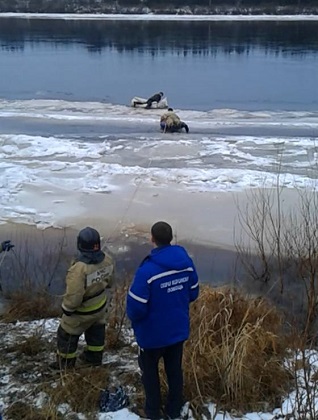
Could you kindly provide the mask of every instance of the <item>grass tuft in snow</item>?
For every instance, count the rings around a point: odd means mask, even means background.
[[[46,408],[38,408],[21,401],[16,401],[18,402],[13,403],[6,412],[6,418],[13,420],[49,420],[62,420],[63,418],[62,414],[57,412],[56,408],[49,406],[44,407]]]
[[[108,314],[106,327],[105,348],[111,350],[121,348],[127,345],[127,341],[125,338],[125,334],[128,320],[126,314],[126,298],[128,290],[130,285],[131,279],[127,276],[124,281],[116,285],[113,292],[111,304],[110,308],[108,310]]]
[[[67,404],[74,412],[89,413],[94,414],[98,408],[98,404],[100,392],[109,386],[109,372],[107,368],[86,367],[76,370],[64,371],[56,373],[56,381],[53,387],[51,383],[43,388],[43,390],[48,396],[51,405],[57,407],[62,404]]]
[[[9,304],[1,320],[5,322],[26,321],[47,318],[51,318],[59,316],[61,314],[61,310],[57,306],[52,296],[48,293],[23,290],[23,292],[18,292],[11,295],[10,298]]]
[[[191,338],[185,343],[184,360],[185,392],[187,400],[191,401],[193,407],[197,408],[212,400],[218,402],[219,407],[224,409],[251,410],[260,411],[265,407],[275,407],[289,388],[290,382],[290,376],[283,365],[286,354],[286,340],[282,332],[282,319],[278,311],[264,299],[256,298],[250,298],[238,291],[229,288],[213,289],[207,286],[201,288],[200,297],[191,307]]]
[[[40,353],[45,351],[49,346],[49,344],[46,339],[45,339],[41,337],[37,334],[35,334],[15,344],[14,347],[15,351],[19,354],[23,354],[27,356],[34,356],[39,354]]]

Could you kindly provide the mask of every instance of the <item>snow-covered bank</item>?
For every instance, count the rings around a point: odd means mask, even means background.
[[[270,14],[202,14],[156,14],[152,13],[136,14],[130,14],[116,13],[112,14],[98,13],[34,13],[8,12],[0,12],[0,17],[27,19],[50,19],[73,20],[122,20],[151,21],[318,21],[318,14],[288,14],[284,15]]]
[[[48,395],[44,390],[46,386],[54,388],[60,380],[60,376],[49,371],[47,366],[50,361],[54,361],[55,355],[55,339],[58,323],[58,319],[49,319],[29,322],[17,322],[13,324],[0,323],[1,333],[0,351],[2,355],[0,363],[0,403],[3,403],[5,410],[10,410],[14,413],[14,405],[24,404],[24,418],[32,419],[36,417],[27,417],[28,410],[40,419],[45,418],[40,416],[43,409],[48,410],[51,404]],[[309,405],[308,396],[311,396],[311,413],[318,411],[318,397],[316,393],[317,387],[314,379],[318,369],[318,353],[314,351],[307,351],[304,356],[306,361],[306,372],[300,367],[303,365],[302,354],[296,355],[286,362],[286,367],[293,372],[295,363],[300,365],[297,371],[298,390],[287,395],[275,410],[266,412],[252,412],[240,414],[218,411],[215,404],[211,403],[207,408],[207,415],[196,419],[186,404],[183,413],[186,420],[204,420],[211,418],[218,420],[270,420],[287,418],[291,420],[301,419],[305,412],[309,415],[308,409]],[[107,366],[112,373],[111,377],[112,385],[117,386],[122,383],[124,376],[129,374],[138,376],[137,354],[127,351],[127,347],[120,351],[106,351],[103,360],[105,371],[105,377],[107,377]],[[87,417],[82,413],[76,412],[67,404],[60,404],[56,409],[64,419],[75,419],[86,420],[87,418],[99,420],[136,420],[140,418],[131,411],[132,406],[113,413],[100,413],[96,412],[94,416]],[[137,390],[131,385],[126,391],[132,396]],[[303,412],[296,412],[300,400],[302,402]],[[6,416],[4,420],[14,420],[19,417]],[[42,345],[37,348],[30,347],[32,343]],[[84,371],[87,376],[91,375],[93,371]],[[83,348],[84,343],[81,339],[79,349]],[[103,368],[90,368],[92,369],[103,370]]]

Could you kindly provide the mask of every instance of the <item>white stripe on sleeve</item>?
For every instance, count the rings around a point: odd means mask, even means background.
[[[199,285],[198,281],[197,283],[192,286],[191,285],[191,289],[194,289],[198,287]]]
[[[134,299],[142,303],[147,303],[148,301],[149,300],[140,297],[136,295],[130,290],[128,294]]]

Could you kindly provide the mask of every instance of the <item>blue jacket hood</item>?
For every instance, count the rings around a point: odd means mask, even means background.
[[[175,270],[180,270],[184,269],[188,267],[191,260],[188,255],[184,248],[178,245],[164,245],[166,246],[161,246],[153,249],[148,257],[143,261],[150,261],[157,265],[158,265],[164,269]]]

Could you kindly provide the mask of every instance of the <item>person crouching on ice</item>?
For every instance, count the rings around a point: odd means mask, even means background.
[[[189,129],[187,124],[180,120],[180,119],[176,113],[174,113],[172,108],[168,108],[168,111],[161,116],[160,123],[160,127],[163,132],[176,132],[180,131],[184,128],[187,133],[189,132]]]
[[[84,332],[87,346],[80,358],[85,364],[97,366],[102,364],[102,360],[105,337],[106,307],[108,294],[106,290],[112,286],[114,271],[114,263],[112,258],[101,250],[99,233],[89,226],[80,231],[77,240],[78,256],[69,269],[66,278],[66,292],[63,297],[62,306],[63,313],[57,333],[57,361],[49,366],[53,369],[62,369],[75,366],[77,349],[79,338]]]

